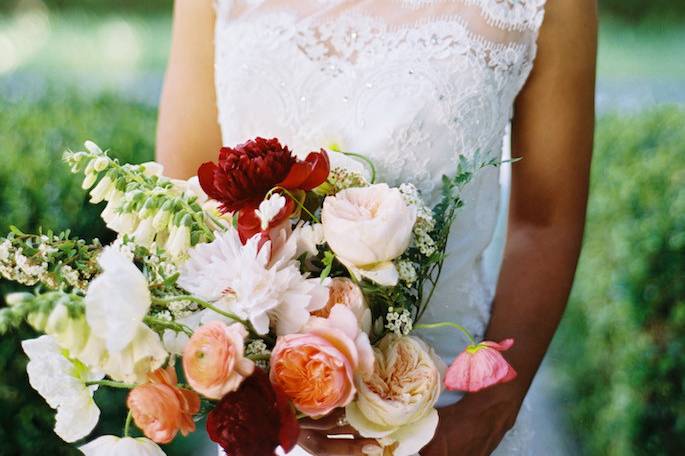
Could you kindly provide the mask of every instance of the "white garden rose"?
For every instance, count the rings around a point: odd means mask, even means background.
[[[30,384],[47,402],[49,406],[57,411],[55,426],[55,433],[64,440],[70,443],[79,440],[90,433],[99,420],[100,411],[93,399],[93,394],[97,386],[86,386],[86,382],[103,379],[103,375],[93,373],[84,366],[65,357],[55,339],[47,335],[33,339],[22,341],[22,348],[29,358],[27,369]]]
[[[382,285],[393,286],[397,284],[398,273],[392,261],[404,253],[409,245],[416,218],[416,208],[407,205],[398,189],[392,188],[385,184],[377,184],[367,187],[347,189],[325,199],[321,215],[325,239],[340,261],[356,276],[366,277]]]
[[[356,378],[357,398],[346,407],[346,417],[350,424],[364,437],[377,439],[382,446],[393,448],[393,456],[407,456],[415,454],[432,440],[438,424],[438,414],[434,406],[442,390],[442,380],[446,367],[429,346],[416,337],[387,335],[374,349],[376,359],[373,374]]]
[[[146,438],[129,438],[131,437],[120,438],[115,436],[107,435],[98,438],[78,448],[85,456],[164,456],[165,454],[158,445]]]

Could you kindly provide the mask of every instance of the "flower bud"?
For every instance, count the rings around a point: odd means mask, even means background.
[[[89,153],[97,155],[102,155],[103,153],[99,146],[92,141],[91,140],[87,140],[86,142],[85,140],[84,146]]]
[[[158,176],[162,176],[164,169],[163,165],[153,161],[150,162],[146,162],[141,165],[145,174],[149,177]]]
[[[167,206],[169,202],[168,200],[156,214],[153,219],[153,227],[158,231],[164,230],[168,227],[171,217],[171,213]]]
[[[97,179],[98,175],[95,173],[87,173],[85,178],[82,184],[82,189],[87,190],[91,188],[95,183]]]
[[[153,197],[148,197],[143,204],[139,212],[139,217],[144,218],[151,217],[156,211],[158,204],[158,200]]]
[[[29,293],[23,292],[13,292],[15,293],[10,293],[5,296],[5,301],[8,306],[14,306],[18,305],[22,303],[33,299],[33,295]]]
[[[150,217],[142,220],[135,231],[132,235],[138,245],[149,247],[152,243],[154,239],[156,233],[153,226],[153,221]]]
[[[108,200],[110,195],[114,189],[114,184],[111,179],[107,174],[105,177],[101,179],[99,183],[91,190],[90,194],[91,196],[90,203],[94,204],[98,204],[104,200]]]
[[[166,248],[171,257],[177,258],[184,254],[191,246],[191,235],[189,226],[181,225],[173,231],[166,244]]]
[[[101,156],[94,160],[94,162],[93,167],[96,172],[101,172],[108,168],[108,167],[110,163],[110,159],[109,158],[105,156]]]

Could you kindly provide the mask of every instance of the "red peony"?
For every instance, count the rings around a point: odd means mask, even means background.
[[[256,368],[253,374],[244,381],[238,391],[226,395],[209,414],[207,420],[207,429],[211,440],[219,444],[229,456],[273,456],[277,447],[281,446],[285,452],[289,452],[296,445],[299,434],[299,425],[293,409],[285,396],[270,383],[268,376],[263,370]]]
[[[200,185],[209,197],[221,203],[221,209],[226,212],[238,212],[238,230],[243,242],[262,231],[254,212],[270,190],[276,187],[282,187],[291,192],[300,190],[309,191],[321,185],[327,178],[330,171],[330,165],[327,153],[322,149],[318,152],[312,152],[303,160],[296,159],[288,148],[281,145],[277,139],[265,139],[260,137],[233,148],[221,148],[218,163],[209,162],[202,164],[198,171]],[[288,203],[284,209],[272,223],[272,227],[279,224],[295,211],[295,203],[288,197]]]
[[[222,209],[227,212],[234,212],[248,206],[256,207],[270,190],[284,180],[297,160],[288,148],[281,145],[277,139],[268,140],[258,137],[234,148],[225,147],[220,150],[218,164],[211,162],[204,163],[198,170],[198,177],[201,186],[208,196],[222,204]]]

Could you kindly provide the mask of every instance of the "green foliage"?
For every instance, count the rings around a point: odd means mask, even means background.
[[[45,5],[49,8],[56,11],[72,9],[81,9],[89,11],[100,12],[122,11],[131,12],[156,12],[160,11],[171,12],[173,5],[173,0],[69,0],[42,0]],[[0,4],[0,11],[11,9],[15,7],[19,2],[18,0],[9,0]]]
[[[569,404],[573,422],[588,454],[616,456],[685,454],[685,239],[685,111],[669,108],[638,116],[606,118],[599,122],[586,240],[574,291],[556,346],[571,393]]]
[[[99,218],[101,207],[88,204],[87,195],[80,187],[82,177],[69,173],[69,167],[62,162],[62,153],[67,147],[77,148],[88,138],[113,149],[112,156],[124,162],[140,163],[152,159],[156,116],[156,108],[121,100],[109,94],[90,100],[71,93],[49,92],[35,101],[16,101],[0,98],[0,231],[0,235],[8,233],[10,225],[17,225],[23,232],[37,232],[41,226],[59,231],[72,228],[72,236],[90,239],[96,237],[107,243],[113,238]],[[27,362],[20,345],[21,340],[35,336],[27,327],[2,336],[0,350],[0,456],[63,455],[81,454],[60,440],[53,432],[54,413],[45,402],[28,384],[25,368]],[[102,417],[95,434],[120,434],[125,418],[125,391],[114,391],[101,388],[96,395],[96,400],[102,410]],[[195,440],[179,438],[172,447],[166,448],[167,454],[191,454],[198,445],[198,435]],[[4,294],[14,289],[0,280],[0,293]]]

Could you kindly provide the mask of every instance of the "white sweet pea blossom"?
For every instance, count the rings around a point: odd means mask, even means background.
[[[167,358],[167,354],[158,335],[142,322],[151,305],[151,298],[146,279],[129,257],[112,245],[103,250],[99,260],[103,273],[91,282],[85,298],[86,312],[86,320],[90,329],[90,334],[83,348],[73,355],[89,365],[99,368],[115,380],[140,383],[145,381],[147,373],[160,367]]]
[[[212,302],[223,310],[231,312],[250,321],[259,334],[267,333],[270,326],[275,327],[278,335],[294,333],[300,330],[309,318],[310,312],[318,310],[326,305],[328,298],[327,280],[322,284],[319,278],[308,279],[300,273],[298,262],[293,260],[296,250],[296,239],[291,236],[283,247],[271,258],[271,243],[267,242],[259,249],[259,236],[254,236],[243,246],[236,230],[231,229],[226,232],[216,234],[216,239],[210,243],[198,245],[189,251],[189,260],[181,266],[178,285],[202,299]]]
[[[85,456],[164,456],[165,454],[158,445],[146,438],[132,438],[128,437],[120,438],[115,436],[107,435],[98,438],[78,448]]]
[[[109,351],[114,352],[123,350],[133,339],[136,335],[139,325],[147,314],[151,304],[151,297],[146,279],[142,273],[129,258],[111,246],[104,249],[98,261],[103,272],[90,283],[85,300],[87,322],[96,335],[104,340]]]
[[[93,394],[97,387],[93,386],[89,387],[84,384],[88,381],[102,380],[103,374],[93,374],[81,364],[70,360],[64,356],[62,350],[54,339],[50,336],[45,335],[38,338],[22,341],[22,348],[29,358],[27,369],[30,384],[46,400],[50,407],[57,410],[55,430],[56,434],[67,442],[74,442],[88,435],[99,421],[100,411],[93,399]]]
[[[280,194],[274,193],[267,199],[261,202],[258,209],[255,212],[261,223],[261,229],[266,230],[271,222],[286,205],[286,198]]]

